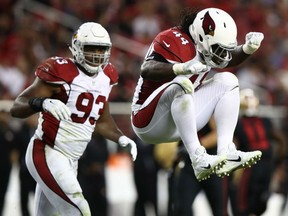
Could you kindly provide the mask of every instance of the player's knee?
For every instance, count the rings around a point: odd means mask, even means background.
[[[194,91],[194,87],[191,81],[191,80],[186,77],[182,76],[178,76],[173,80],[172,84],[177,84],[185,94],[192,94]]]
[[[220,82],[224,85],[228,87],[233,89],[234,88],[238,86],[239,86],[239,82],[237,77],[233,74],[230,72],[219,72],[221,73],[216,73],[213,78],[215,81]]]

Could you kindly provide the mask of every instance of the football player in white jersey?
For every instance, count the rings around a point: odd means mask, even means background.
[[[82,191],[77,179],[78,160],[82,155],[91,139],[92,133],[96,132],[122,146],[130,145],[132,158],[136,160],[137,150],[135,142],[124,135],[115,123],[109,111],[108,98],[113,85],[117,84],[118,76],[116,69],[109,61],[111,46],[112,46],[109,34],[99,23],[88,22],[81,25],[73,35],[70,49],[75,59],[63,57],[53,57],[46,60],[37,67],[35,81],[17,97],[11,110],[11,116],[21,118],[25,118],[40,111],[38,127],[27,148],[26,161],[29,171],[37,183],[35,201],[35,215],[40,216],[64,215],[71,216],[91,216],[88,203],[83,196]]]
[[[230,172],[238,168],[250,166],[260,159],[261,151],[247,152],[241,152],[237,150],[233,142],[233,134],[237,122],[239,110],[239,85],[237,77],[229,72],[220,71],[209,79],[205,79],[211,68],[224,68],[239,65],[259,48],[264,36],[261,32],[251,32],[247,34],[245,44],[237,46],[237,27],[232,17],[223,10],[215,8],[209,8],[199,11],[188,8],[183,14],[179,25],[163,31],[158,34],[153,41],[141,67],[141,75],[135,90],[132,106],[132,114],[131,118],[134,131],[144,142],[155,144],[182,140],[189,154],[196,177],[199,181],[207,179],[211,174],[215,173],[219,176],[229,175]],[[197,133],[207,123],[213,114],[215,119],[217,128],[217,155],[209,155],[199,141]]]

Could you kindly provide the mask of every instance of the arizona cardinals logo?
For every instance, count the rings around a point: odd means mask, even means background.
[[[75,39],[79,38],[78,37],[78,33],[79,32],[75,31],[72,38]]]
[[[203,20],[202,27],[204,31],[205,35],[209,35],[214,36],[215,27],[215,23],[213,19],[211,17],[208,11],[207,11],[204,16]]]

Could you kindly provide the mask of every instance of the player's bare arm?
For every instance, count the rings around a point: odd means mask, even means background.
[[[243,51],[242,46],[237,46],[235,50],[232,53],[232,58],[231,60],[227,66],[228,67],[233,67],[238,65],[245,61],[250,55],[247,54]]]
[[[264,34],[260,32],[250,32],[246,34],[245,42],[243,45],[237,46],[235,50],[232,53],[232,58],[227,67],[235,66],[240,64],[244,61],[251,55],[258,50],[260,46],[262,41],[264,38]]]
[[[172,78],[176,76],[175,75],[172,68],[173,66],[173,64],[161,62],[153,60],[148,60],[150,61],[144,61],[144,62],[141,67],[141,75],[144,79],[148,79],[156,81],[160,81],[168,78]]]
[[[144,79],[148,79],[156,81],[161,81],[173,78],[177,75],[189,75],[198,74],[204,72],[206,72],[211,68],[203,64],[196,57],[184,63],[176,63],[174,64],[156,61],[154,60],[147,61],[142,64],[141,69],[141,75]]]
[[[115,143],[119,143],[120,146],[125,147],[129,145],[131,149],[130,151],[133,161],[136,160],[137,154],[137,147],[135,142],[123,134],[122,132],[117,126],[110,113],[109,108],[109,104],[107,103],[104,108],[104,110],[102,114],[98,120],[95,129],[95,131],[107,139],[108,139],[115,142]]]
[[[109,108],[109,103],[106,103],[104,110],[102,114],[98,120],[95,128],[95,132],[99,133],[101,135],[107,139],[108,139],[117,143],[118,143],[118,140],[123,134],[119,128],[117,126],[110,113]]]
[[[30,104],[29,106],[29,101],[34,98],[44,98],[51,97],[51,95],[60,91],[59,87],[55,85],[51,85],[43,81],[37,77],[34,81],[31,86],[30,86],[21,93],[15,100],[10,112],[13,117],[21,118],[25,118],[30,116],[38,112],[31,108]]]

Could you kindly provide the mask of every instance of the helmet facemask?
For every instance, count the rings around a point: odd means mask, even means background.
[[[207,65],[213,68],[225,68],[231,60],[232,59],[232,55],[231,52],[236,48],[226,48],[224,47],[220,44],[215,44],[211,46],[210,47],[208,51],[205,50],[204,49],[200,55],[202,54],[203,58],[203,59]]]
[[[80,46],[79,53],[78,61],[77,62],[84,67],[87,71],[87,72],[92,73],[98,72],[99,68],[101,67],[103,68],[108,64],[110,56],[111,48],[109,45],[105,46],[102,45],[104,44],[98,45],[94,45],[88,44],[90,45],[86,45]]]

